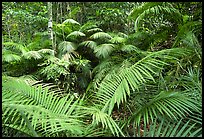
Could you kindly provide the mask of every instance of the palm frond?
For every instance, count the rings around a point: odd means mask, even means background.
[[[122,43],[123,43],[127,40],[125,38],[119,37],[114,37],[109,41],[112,43],[117,43],[115,44]]]
[[[166,14],[173,15],[172,17],[176,20],[180,21],[181,18],[182,20],[182,16],[178,10],[173,7],[170,3],[162,2],[147,2],[149,3],[145,3],[133,10],[133,12],[131,12],[130,16],[134,17],[135,19],[136,17],[135,26],[135,30],[138,31],[139,24],[142,19],[148,15],[152,14],[155,15]]]
[[[74,51],[70,53],[68,51],[66,54],[62,55],[62,60],[68,61],[72,61],[77,57],[79,57],[79,54],[76,52]]]
[[[88,30],[87,29],[87,33],[102,32],[103,30],[99,28],[93,28]]]
[[[76,51],[76,47],[75,43],[66,41],[61,42],[58,46],[59,54],[60,52],[60,57],[63,55],[67,54],[65,53],[70,53],[74,52],[75,49]]]
[[[95,125],[93,124],[99,125],[99,123],[102,124],[102,128],[108,129],[106,128],[110,129],[112,134],[117,136],[121,135],[124,136],[124,135],[120,128],[110,116],[102,111],[96,107],[92,107],[88,108],[89,107],[84,107],[82,108],[84,111],[84,113],[89,114],[93,115],[92,116],[92,124]]]
[[[54,56],[54,50],[48,49],[41,49],[39,50],[38,51],[38,52],[44,54],[48,54],[52,56]]]
[[[187,45],[188,46],[194,47],[195,46],[199,46],[199,44],[196,35],[195,37],[195,33],[200,32],[198,31],[202,30],[202,23],[199,21],[191,21],[193,22],[189,22],[180,27],[179,31],[178,32],[174,43],[172,47],[174,47],[179,46],[177,45],[181,42]]]
[[[104,105],[103,109],[107,110],[110,115],[115,104],[116,102],[119,108],[120,103],[127,100],[127,95],[130,96],[130,94],[131,90],[136,91],[134,90],[139,90],[139,87],[149,80],[153,80],[154,82],[154,75],[157,75],[160,70],[163,69],[163,66],[168,65],[165,61],[165,60],[171,58],[169,59],[175,58],[175,57],[180,55],[181,56],[186,54],[187,53],[185,49],[180,49],[178,48],[174,49],[168,49],[152,53],[143,58],[130,67],[126,67],[123,69],[117,74],[113,74],[112,78],[105,80],[101,83],[97,93],[96,94],[98,102]],[[157,59],[160,58],[160,60]]]
[[[113,50],[114,47],[116,47],[112,44],[102,44],[98,46],[96,46],[98,47],[94,49],[94,53],[96,53],[96,56],[100,58],[104,58],[108,57]]]
[[[138,52],[142,52],[140,49],[133,45],[124,45],[121,47],[121,51],[128,52],[132,52],[133,51]]]
[[[74,134],[81,134],[83,131],[83,122],[77,119],[81,116],[77,114],[75,109],[76,105],[77,105],[78,101],[74,101],[74,96],[69,95],[62,97],[57,96],[55,92],[49,92],[49,89],[45,87],[44,89],[40,86],[36,87],[34,86],[32,87],[24,81],[18,79],[18,80],[11,78],[9,79],[4,77],[3,88],[2,87],[3,92],[2,96],[3,100],[3,113],[2,117],[5,125],[11,123],[17,126],[23,130],[27,126],[25,120],[19,113],[21,111],[24,113],[34,129],[37,133],[41,132],[43,136],[53,136],[56,132],[67,131],[67,130]],[[28,133],[32,136],[34,134]]]
[[[25,53],[21,56],[27,59],[31,59],[32,58],[37,59],[41,59],[43,56],[37,51],[29,51]]]
[[[94,41],[85,41],[79,44],[81,46],[85,46],[90,48],[94,50],[97,46],[97,43]]]
[[[27,52],[29,50],[21,44],[16,43],[12,42],[3,42],[4,47],[8,50],[9,49],[15,52],[15,51],[18,52],[22,53],[23,54]]]
[[[128,18],[132,18],[135,19],[136,18],[144,12],[144,11],[149,9],[153,7],[161,4],[161,2],[147,2],[145,3],[144,3],[137,7],[133,9],[130,13]]]
[[[20,61],[21,60],[21,56],[17,55],[18,54],[13,54],[12,51],[7,50],[3,50],[2,56],[2,60],[3,62],[7,62]]]
[[[92,39],[103,39],[104,38],[109,39],[113,38],[107,33],[103,32],[99,32],[95,33],[89,37]]]
[[[61,24],[65,24],[69,23],[79,25],[81,24],[76,21],[72,19],[67,19]]]
[[[149,102],[143,106],[135,113],[134,113],[132,117],[137,125],[139,125],[141,121],[142,118],[145,126],[151,122],[153,122],[154,117],[160,117],[157,115],[167,116],[171,119],[173,120],[177,120],[184,117],[187,115],[192,114],[193,109],[198,111],[199,109],[196,104],[194,100],[187,97],[181,92],[176,92],[168,91],[170,92],[162,91],[154,98]]]
[[[143,127],[145,128],[141,136],[144,137],[195,137],[202,136],[202,126],[201,128],[197,128],[196,125],[196,123],[192,124],[189,122],[191,122],[190,120],[186,121],[185,121],[182,119],[177,122],[172,124],[171,122],[165,122],[165,120],[162,120],[161,123],[158,123],[156,120],[151,124],[149,129],[146,128],[148,127]]]
[[[79,31],[80,31],[84,32],[93,28],[97,28],[96,24],[92,22],[91,23],[90,21],[86,23],[82,26],[81,27]]]
[[[71,32],[67,37],[68,38],[71,36],[79,37],[80,36],[81,37],[86,36],[83,32],[77,31],[73,31],[75,32]]]

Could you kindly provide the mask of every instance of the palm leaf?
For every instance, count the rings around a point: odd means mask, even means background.
[[[2,57],[2,61],[5,62],[19,61],[21,60],[21,56],[20,56],[16,54],[12,54],[12,52],[8,50],[3,50]]]
[[[97,99],[100,103],[104,105],[104,109],[108,110],[108,112],[110,115],[115,104],[116,102],[119,108],[119,106],[120,102],[126,101],[126,95],[130,96],[130,92],[131,90],[136,91],[134,90],[139,90],[139,87],[149,80],[153,80],[154,82],[154,79],[153,74],[157,75],[159,71],[159,70],[163,69],[163,65],[169,65],[164,61],[169,58],[173,58],[180,55],[181,56],[186,54],[184,53],[187,53],[185,49],[181,49],[177,48],[178,49],[169,49],[151,53],[137,62],[133,65],[129,67],[124,68],[118,73],[120,74],[113,74],[112,78],[103,81],[100,85],[98,92],[96,92]],[[158,58],[163,59],[163,62],[162,60],[158,60]]]
[[[11,50],[15,52],[15,51],[19,52],[20,50],[20,53],[24,54],[25,53],[29,50],[21,44],[16,43],[12,42],[3,42],[4,47]]]
[[[113,44],[102,44],[98,46],[96,46],[98,47],[94,49],[94,53],[96,53],[96,56],[100,58],[104,58],[108,57],[113,50],[114,46]]]
[[[174,47],[178,46],[178,44],[182,42],[183,43],[188,46],[192,47],[199,46],[198,40],[197,39],[195,35],[196,32],[200,31],[200,29],[202,29],[201,23],[202,25],[202,23],[198,21],[191,21],[193,22],[189,22],[180,27],[180,29],[177,34],[175,41],[172,47]]]
[[[41,86],[36,87],[28,85],[25,81],[13,79],[12,78],[8,79],[4,77],[5,81],[3,84],[3,92],[2,96],[3,100],[3,113],[2,117],[5,125],[10,123],[15,125],[22,129],[26,128],[25,118],[23,118],[18,114],[20,111],[24,113],[32,125],[36,132],[41,132],[43,136],[54,136],[55,132],[59,132],[68,130],[75,134],[81,134],[83,131],[83,125],[82,121],[81,121],[76,118],[80,117],[75,110],[76,104],[77,106],[78,101],[74,101],[74,97],[68,95],[64,97],[60,97],[56,95],[56,93],[49,92],[47,88],[42,89]],[[29,134],[33,135],[30,132]],[[12,88],[11,86],[12,83]]]
[[[31,59],[32,58],[37,59],[41,59],[43,56],[37,51],[29,51],[25,53],[22,55],[22,56],[27,59]]]
[[[87,29],[87,33],[100,32],[104,31],[103,30],[99,28],[93,28],[88,30]]]
[[[82,26],[81,25],[80,31],[84,32],[93,28],[97,28],[96,24],[92,22],[87,22],[87,23]]]
[[[42,50],[38,50],[38,52],[44,54],[48,54],[54,56],[54,50],[48,49],[40,49]]]
[[[113,38],[107,33],[103,32],[99,32],[95,33],[89,37],[92,39],[103,39],[104,38],[109,39]]]
[[[79,37],[80,36],[81,37],[86,36],[83,32],[77,31],[75,31],[71,33],[66,37],[69,38],[71,36]]]
[[[185,119],[182,119],[177,122],[172,123],[170,122],[165,122],[165,120],[162,120],[159,124],[156,120],[151,124],[149,129],[146,128],[148,127],[144,127],[145,129],[142,136],[145,137],[195,137],[202,136],[202,126],[201,128],[195,127],[196,123],[192,124],[191,125],[190,120],[186,121],[183,120]]]
[[[92,107],[88,108],[89,107],[85,107],[81,108],[83,109],[82,113],[89,114],[93,115],[92,116],[92,124],[95,125],[93,124],[99,125],[100,122],[102,124],[102,128],[108,129],[106,128],[110,129],[110,130],[112,134],[117,136],[121,135],[124,136],[124,135],[120,128],[110,116],[102,111],[96,107]]]
[[[139,120],[144,119],[144,125],[148,125],[151,120],[153,122],[154,117],[158,117],[158,115],[161,115],[166,116],[173,120],[177,120],[183,117],[185,117],[185,115],[192,113],[192,110],[196,110],[198,111],[199,109],[193,100],[187,97],[179,92],[164,92],[164,91],[154,98],[149,102],[143,106],[136,112],[134,113],[132,117],[137,125],[139,125],[141,121]],[[148,119],[150,116],[150,120]]]
[[[72,19],[67,19],[61,24],[65,24],[69,23],[79,25],[81,24],[76,21]]]
[[[66,41],[61,42],[58,46],[58,48],[61,52],[65,53],[69,52],[69,53],[75,50],[76,49],[76,45],[74,43]]]
[[[136,18],[135,25],[135,30],[138,31],[139,24],[141,20],[145,18],[147,15],[151,15],[151,14],[155,15],[159,15],[163,14],[174,15],[170,17],[172,17],[176,20],[181,21],[180,19],[182,19],[182,16],[178,10],[173,7],[170,3],[162,2],[152,2],[150,3],[145,3],[135,9],[131,12],[130,16]]]
[[[81,43],[78,45],[82,46],[80,45],[88,47],[94,50],[96,48],[97,44],[96,42],[92,41],[85,41]]]
[[[119,43],[123,43],[127,40],[125,38],[119,37],[114,37],[109,41],[112,43],[117,43],[115,44]]]

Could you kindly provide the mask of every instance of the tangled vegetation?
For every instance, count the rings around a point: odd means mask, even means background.
[[[202,137],[202,45],[202,2],[105,2],[101,3],[91,2],[2,2],[2,9],[2,82],[2,136],[9,137],[82,137],[112,136],[125,137]]]

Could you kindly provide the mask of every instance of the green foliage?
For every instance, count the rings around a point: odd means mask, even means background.
[[[41,2],[35,3],[13,2],[8,3],[2,2],[2,27],[2,70],[2,131],[3,136],[67,137],[80,136],[84,137],[88,136],[147,137],[202,137],[202,65],[201,61],[202,55],[202,3],[196,2],[171,2],[132,2],[110,3],[80,2],[52,2],[53,41],[50,40],[50,32],[46,31],[48,19],[47,14],[47,2]]]
[[[23,80],[9,79],[4,77],[3,92],[3,108],[4,114],[2,115],[4,120],[3,126],[4,124],[5,126],[10,123],[15,127],[31,135],[38,136],[44,135],[45,136],[55,136],[56,132],[68,131],[71,134],[80,134],[83,130],[83,124],[78,118],[80,117],[75,109],[76,105],[77,105],[78,101],[73,102],[74,98],[73,96],[67,95],[61,98],[55,93],[57,90],[53,91],[53,93],[49,93],[48,88],[42,88],[42,86],[34,87],[29,86],[26,82],[22,81]],[[27,126],[30,126],[39,133],[34,132],[34,135],[31,130],[30,132],[26,132]],[[20,121],[15,119],[11,120],[12,116],[16,116]],[[23,112],[25,116],[21,116],[19,112]],[[11,85],[12,83],[12,87],[8,87]],[[26,115],[27,119],[24,119]],[[23,101],[21,101],[22,99],[23,97]]]
[[[136,132],[134,130],[134,137],[169,137],[197,137],[202,136],[201,132],[202,128],[196,129],[195,130],[196,124],[196,123],[192,125],[190,124],[191,120],[185,121],[182,119],[177,122],[178,123],[174,122],[175,123],[168,122],[165,120],[164,119],[162,120],[158,123],[158,120],[155,119],[153,123],[148,126],[150,127],[145,127],[144,125],[144,130],[140,130],[137,125]],[[181,127],[183,128],[180,128]]]

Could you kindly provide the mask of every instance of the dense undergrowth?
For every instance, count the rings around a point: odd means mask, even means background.
[[[54,45],[49,39],[49,33],[46,29],[48,19],[47,15],[46,3],[9,3],[3,3],[3,12],[2,81],[2,136],[26,136],[61,137],[80,136],[84,137],[92,136],[155,137],[195,137],[202,136],[202,65],[201,61],[202,55],[202,3],[196,2],[177,3],[161,2],[126,3],[88,3],[53,3],[53,19]],[[84,15],[80,12],[89,10],[91,14],[94,5],[99,8],[94,16],[88,13]],[[70,9],[68,15],[62,15],[63,6]],[[126,16],[124,9],[130,12]],[[41,11],[36,15],[35,10]],[[25,19],[20,21],[20,17]]]

